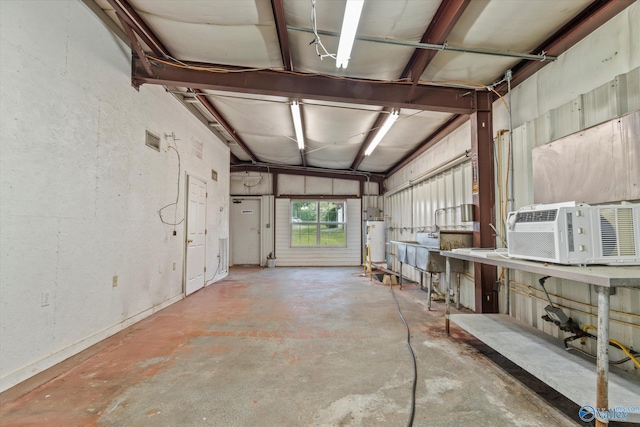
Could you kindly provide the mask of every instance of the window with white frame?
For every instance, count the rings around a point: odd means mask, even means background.
[[[346,201],[308,200],[291,201],[291,247],[327,246],[346,247]]]

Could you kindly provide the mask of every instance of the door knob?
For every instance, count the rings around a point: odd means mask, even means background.
[[[188,239],[187,242],[187,243],[191,243],[194,241],[192,239]]]

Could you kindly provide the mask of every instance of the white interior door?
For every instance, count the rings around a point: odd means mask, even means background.
[[[231,204],[232,208],[232,263],[235,265],[260,265],[260,200],[252,199],[233,199]]]
[[[206,217],[206,183],[199,179],[192,176],[187,176],[187,191],[186,258],[186,281],[185,294],[188,295],[203,287],[205,283],[205,239]]]

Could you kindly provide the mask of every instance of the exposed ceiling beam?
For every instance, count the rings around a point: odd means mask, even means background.
[[[294,175],[312,176],[319,177],[350,180],[365,181],[369,180],[370,182],[383,183],[384,176],[380,174],[372,174],[361,172],[322,169],[320,168],[310,168],[279,166],[257,165],[246,163],[241,163],[230,166],[230,172],[261,172]]]
[[[616,15],[632,4],[636,0],[595,0],[579,14],[549,38],[531,52],[538,54],[544,51],[547,55],[559,56]],[[511,82],[512,87],[516,86],[548,64],[547,62],[537,61],[521,61],[512,68],[513,76]],[[495,89],[503,95],[507,90],[507,83],[503,83]]]
[[[283,0],[271,0],[272,7],[274,15],[274,18],[279,40],[281,54],[284,68],[287,71],[292,71],[293,69],[287,29],[284,9]]]
[[[145,69],[148,73],[152,74],[151,64],[150,63],[132,28],[131,27],[122,16],[122,12],[117,11],[116,15],[120,22],[129,40],[130,47],[137,55],[141,60]]]
[[[366,105],[375,105],[397,108],[408,108],[462,114],[469,114],[474,111],[473,93],[468,89],[438,86],[418,85],[412,99],[408,100],[407,96],[411,88],[411,84],[337,78],[323,75],[280,72],[268,70],[223,73],[219,72],[210,72],[200,69],[176,67],[165,62],[158,62],[150,58],[154,65],[154,76],[149,76],[139,60],[134,57],[133,70],[133,78],[139,85],[144,83],[162,85],[195,87],[212,90],[278,96],[290,98],[321,100]]]
[[[469,120],[469,116],[465,115],[457,115],[446,123],[420,143],[418,147],[403,158],[389,170],[385,172],[385,176],[388,178],[395,173],[422,154],[427,150],[447,136],[456,129]]]
[[[110,5],[119,15],[141,38],[144,43],[153,51],[155,55],[165,57],[170,55],[168,50],[140,17],[134,9],[130,6],[126,0],[107,0]]]
[[[260,161],[255,155],[249,148],[246,144],[235,131],[226,121],[214,107],[208,99],[206,94],[199,89],[195,89],[194,92],[196,97],[200,102],[215,119],[227,132],[234,140],[245,152],[250,158],[254,162]]]
[[[110,16],[105,13],[103,9],[96,4],[94,0],[82,0],[85,5],[104,23],[106,27],[110,30],[120,39],[125,43],[131,42],[131,38],[112,20]],[[192,105],[185,103],[182,95],[177,95],[178,88],[172,87],[166,87],[164,88],[175,97],[195,118],[208,127],[210,131],[221,141],[225,142],[228,139],[220,132],[214,128],[210,127],[208,118],[199,110]],[[233,164],[238,163],[241,161],[230,151],[230,163]],[[121,21],[121,25],[124,27]]]
[[[193,103],[185,102],[184,92],[180,90],[176,87],[169,86],[165,87],[166,92],[170,94],[188,111],[200,122],[209,129],[210,132],[226,145],[228,145],[230,138],[228,134],[221,129],[215,126],[212,126],[212,122],[210,116],[203,111]],[[236,163],[241,161],[236,156],[232,154],[231,163]]]
[[[392,109],[386,106],[378,116],[375,121],[372,127],[369,131],[365,139],[361,145],[359,150],[350,168],[350,169],[354,170],[358,169],[365,156],[365,152],[369,146],[372,140],[377,133],[379,128],[383,125],[385,121]]]
[[[470,0],[443,0],[429,26],[420,41],[421,43],[436,44],[444,44],[451,31],[470,2]],[[432,50],[416,49],[403,72],[400,78],[408,78],[415,83],[419,80],[426,68],[438,51]]]
[[[140,52],[142,52],[142,58],[138,58],[134,55],[132,61],[133,63],[142,62],[143,66],[147,58],[141,47],[139,52],[135,45],[139,45],[137,38],[128,30],[128,26],[140,36],[144,43],[148,45],[157,56],[168,57],[172,56],[170,52],[130,5],[124,0],[107,0],[109,4],[113,7],[125,30],[136,53],[140,56]],[[192,89],[198,99],[209,113],[213,116],[250,158],[254,162],[259,161],[254,154],[225,120],[199,89]],[[191,85],[182,85],[191,88]],[[134,83],[134,88],[139,86]]]
[[[444,43],[446,39],[471,0],[443,0],[430,24],[420,40],[421,43],[440,44]],[[437,52],[433,50],[428,50],[417,48],[410,59],[400,77],[402,79],[410,79],[412,82],[412,88],[415,88],[422,74]],[[383,123],[388,114],[392,108],[385,108],[375,122],[373,127],[362,144],[351,167],[352,170],[357,170],[364,159],[364,154],[375,135],[377,130]],[[413,97],[413,93],[409,93],[409,98]]]
[[[108,14],[93,0],[82,0],[82,3],[90,9],[100,20],[104,25],[120,39],[126,43],[130,40],[124,32]]]

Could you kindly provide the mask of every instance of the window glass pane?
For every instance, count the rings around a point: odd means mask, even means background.
[[[346,246],[346,203],[343,201],[291,201],[291,246]]]
[[[321,245],[334,246],[345,246],[345,229],[344,224],[322,224],[320,230],[320,235]]]
[[[292,246],[317,245],[317,232],[318,226],[314,224],[293,223],[292,226],[291,242]]]
[[[292,223],[299,222],[317,222],[317,202],[313,201],[298,201],[296,202],[292,202]]]
[[[344,215],[344,202],[320,202],[320,222],[345,222]]]

